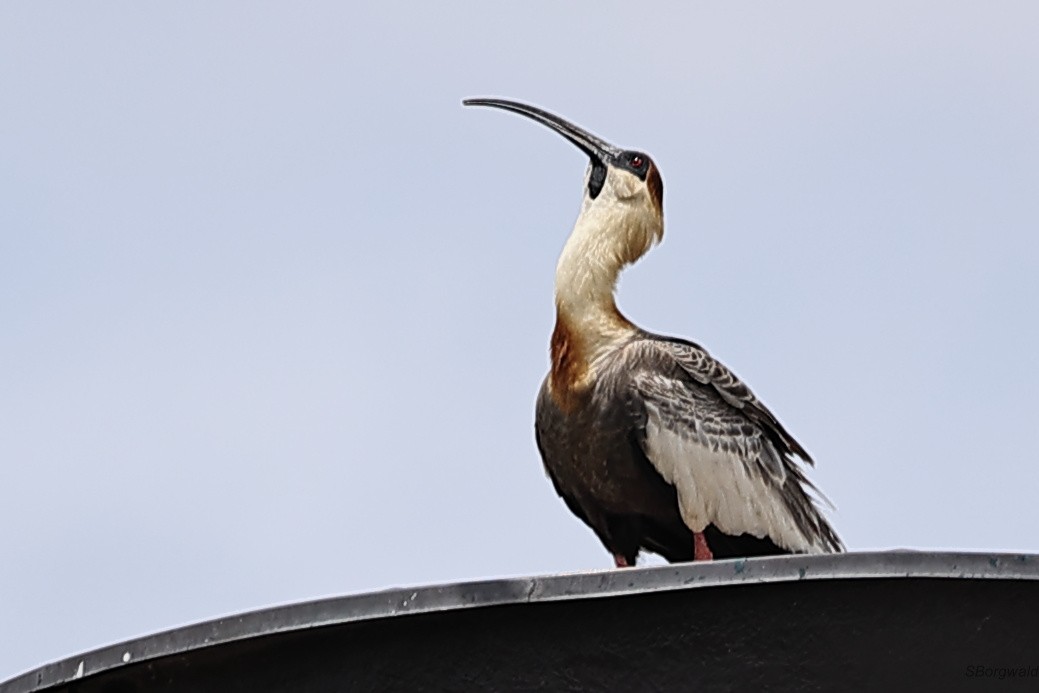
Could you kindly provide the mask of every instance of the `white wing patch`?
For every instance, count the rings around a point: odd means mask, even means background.
[[[664,478],[676,488],[682,517],[687,526],[699,533],[710,523],[729,535],[750,534],[758,538],[769,538],[778,545],[789,550],[810,553],[822,553],[828,551],[823,545],[811,542],[798,528],[777,488],[762,477],[749,473],[747,465],[736,454],[710,449],[696,441],[685,438],[661,425],[659,414],[651,404],[647,404],[646,455]]]
[[[781,547],[795,552],[822,553],[832,550],[817,531],[807,535],[799,526],[784,490],[793,491],[788,485],[798,485],[778,453],[757,427],[745,422],[741,414],[708,389],[701,390],[659,374],[644,374],[635,378],[635,384],[646,413],[644,452],[657,471],[676,488],[683,522],[694,532],[700,532],[710,523],[729,535],[749,534],[759,538],[767,537]]]

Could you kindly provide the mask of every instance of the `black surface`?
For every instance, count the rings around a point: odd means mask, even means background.
[[[763,690],[1039,690],[1039,583],[1036,578],[1036,557],[888,554],[870,556],[857,554],[841,557],[785,558],[547,578],[530,579],[531,591],[478,608],[466,608],[465,596],[520,581],[464,585],[424,613],[352,619],[309,628],[303,619],[284,632],[271,632],[274,625],[299,610],[342,605],[342,599],[255,613],[257,633],[210,646],[198,640],[204,632],[219,639],[220,621],[155,636],[98,652],[155,652],[148,661],[118,665],[78,679],[68,676],[54,685],[34,685],[31,674],[0,685],[2,693],[33,690],[103,693],[206,691],[295,691],[544,690],[548,691]],[[838,576],[842,558],[857,558],[860,577]],[[952,568],[946,577],[932,577],[941,558]],[[75,659],[36,672],[42,676],[76,663]],[[701,578],[712,573],[735,575],[727,582]],[[419,599],[418,590],[367,596],[405,595]],[[830,577],[823,575],[819,565],[830,566]],[[1019,675],[1008,679],[1009,667]]]

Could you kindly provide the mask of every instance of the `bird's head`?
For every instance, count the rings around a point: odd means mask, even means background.
[[[496,107],[519,114],[541,123],[560,134],[589,156],[590,161],[586,177],[584,201],[577,226],[603,234],[613,233],[618,244],[615,249],[621,265],[633,262],[663,237],[663,186],[659,171],[648,155],[638,151],[620,149],[579,127],[555,115],[535,107],[510,100],[484,98],[464,99],[463,105]]]

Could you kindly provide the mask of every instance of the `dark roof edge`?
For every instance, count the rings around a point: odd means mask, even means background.
[[[0,684],[0,693],[29,693],[134,663],[244,639],[350,622],[486,606],[584,599],[721,586],[794,581],[895,578],[928,578],[1006,580],[1039,580],[1039,554],[938,553],[940,552],[892,551],[818,555],[800,555],[694,563],[557,575],[490,580],[410,588],[395,588],[377,592],[324,599],[263,609],[211,620],[107,646],[43,666]]]

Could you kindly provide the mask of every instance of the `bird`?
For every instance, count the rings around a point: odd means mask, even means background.
[[[567,120],[532,105],[500,98],[469,98],[462,105],[502,109],[533,120],[558,133],[589,157],[580,212],[559,258],[555,273],[555,323],[550,342],[550,369],[536,397],[535,438],[548,477],[569,510],[591,528],[619,568],[635,566],[641,551],[657,553],[670,563],[802,553],[837,553],[845,546],[818,507],[825,498],[806,476],[805,467],[815,462],[776,417],[734,373],[695,342],[651,333],[635,325],[618,310],[615,297],[619,272],[645,255],[663,236],[663,182],[658,167],[646,152],[618,148]]]

